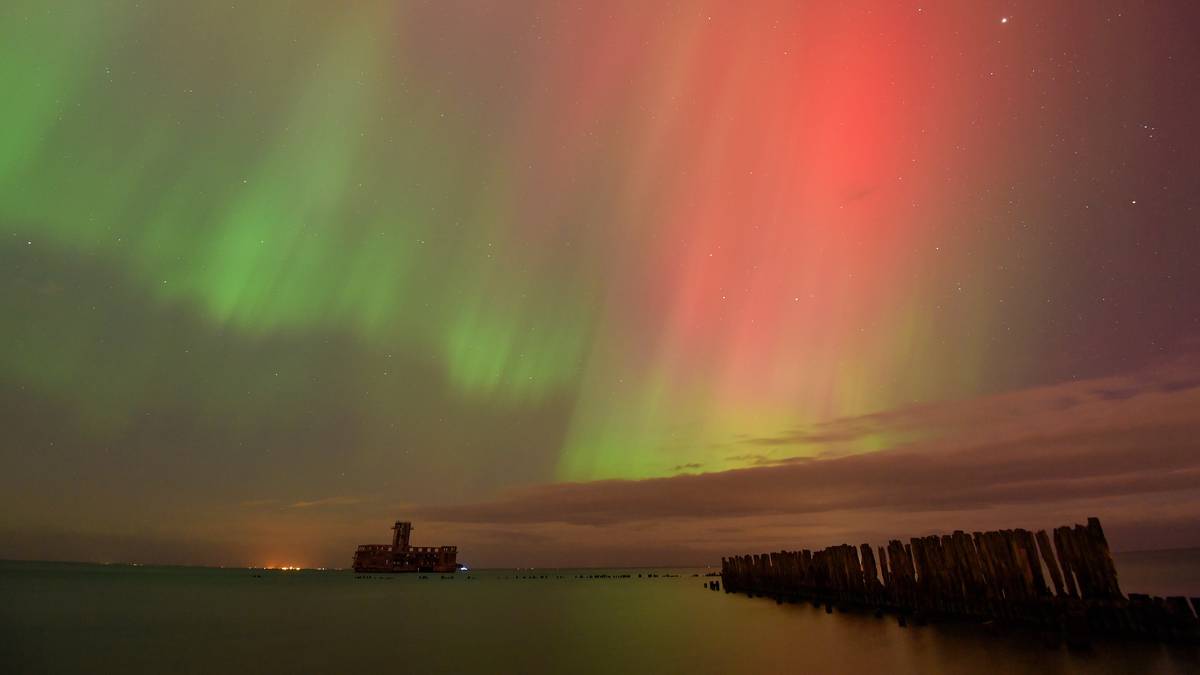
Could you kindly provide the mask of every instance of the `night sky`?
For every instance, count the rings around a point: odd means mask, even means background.
[[[392,519],[417,520],[415,544],[457,543],[468,564],[704,563],[754,546],[821,546],[959,527],[1059,525],[1101,515],[1116,549],[1200,545],[1200,17],[1196,2],[513,2],[175,2],[8,0],[0,19],[0,557],[222,564],[348,565],[354,544],[387,541]]]

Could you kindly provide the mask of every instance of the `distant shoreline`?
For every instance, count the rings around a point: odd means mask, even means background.
[[[286,571],[281,568],[273,567],[234,565],[216,565],[121,561],[50,560],[44,559],[0,558],[0,565],[14,563],[112,566],[228,570],[255,570]],[[559,571],[605,570],[670,569],[719,569],[720,564],[689,564],[685,565],[672,564],[668,565],[616,565],[608,566],[600,565],[560,567],[556,566],[484,567],[473,567],[470,572],[484,572],[534,570]],[[1138,549],[1113,551],[1114,557],[1121,557],[1145,554],[1165,554],[1194,551],[1200,551],[1200,545],[1188,547],[1178,547],[1158,549]],[[300,567],[297,571],[352,571],[351,567]]]

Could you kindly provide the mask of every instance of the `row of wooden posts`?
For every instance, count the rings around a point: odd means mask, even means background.
[[[1089,518],[1087,524],[1054,528],[1053,535],[1021,529],[925,536],[911,539],[907,545],[896,539],[875,550],[865,543],[858,547],[845,544],[816,551],[785,551],[723,558],[721,577],[726,592],[774,597],[779,601],[803,599],[833,607],[850,605],[897,613],[902,626],[910,619],[956,618],[1013,621],[1061,631],[1069,641],[1085,641],[1090,634],[1133,634],[1167,639],[1200,640],[1200,598],[1169,597],[1164,598],[1135,594],[1123,596],[1104,532],[1097,518]]]

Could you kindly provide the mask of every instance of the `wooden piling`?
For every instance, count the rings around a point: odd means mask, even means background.
[[[1048,636],[1064,635],[1070,645],[1085,645],[1091,634],[1131,634],[1170,640],[1200,641],[1200,598],[1123,596],[1104,533],[1098,520],[1090,517],[1087,524],[1054,528],[1052,537],[1044,530],[1017,529],[918,537],[906,543],[894,539],[874,550],[870,544],[833,546],[817,551],[805,550],[722,557],[721,583],[711,582],[714,590],[772,597],[778,601],[807,600],[831,613],[834,605],[895,612],[902,627],[910,616],[918,623],[945,617],[1008,621],[1030,625]]]
[[[1044,530],[1039,530],[1036,535],[1037,544],[1043,561],[1050,574],[1054,588],[1055,595],[1061,598],[1064,594],[1063,577],[1057,562],[1054,556],[1054,552],[1047,534]]]

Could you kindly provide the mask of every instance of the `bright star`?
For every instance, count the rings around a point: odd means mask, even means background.
[[[1008,23],[1008,17],[1002,17],[1000,21],[1003,25],[1004,24]]]

